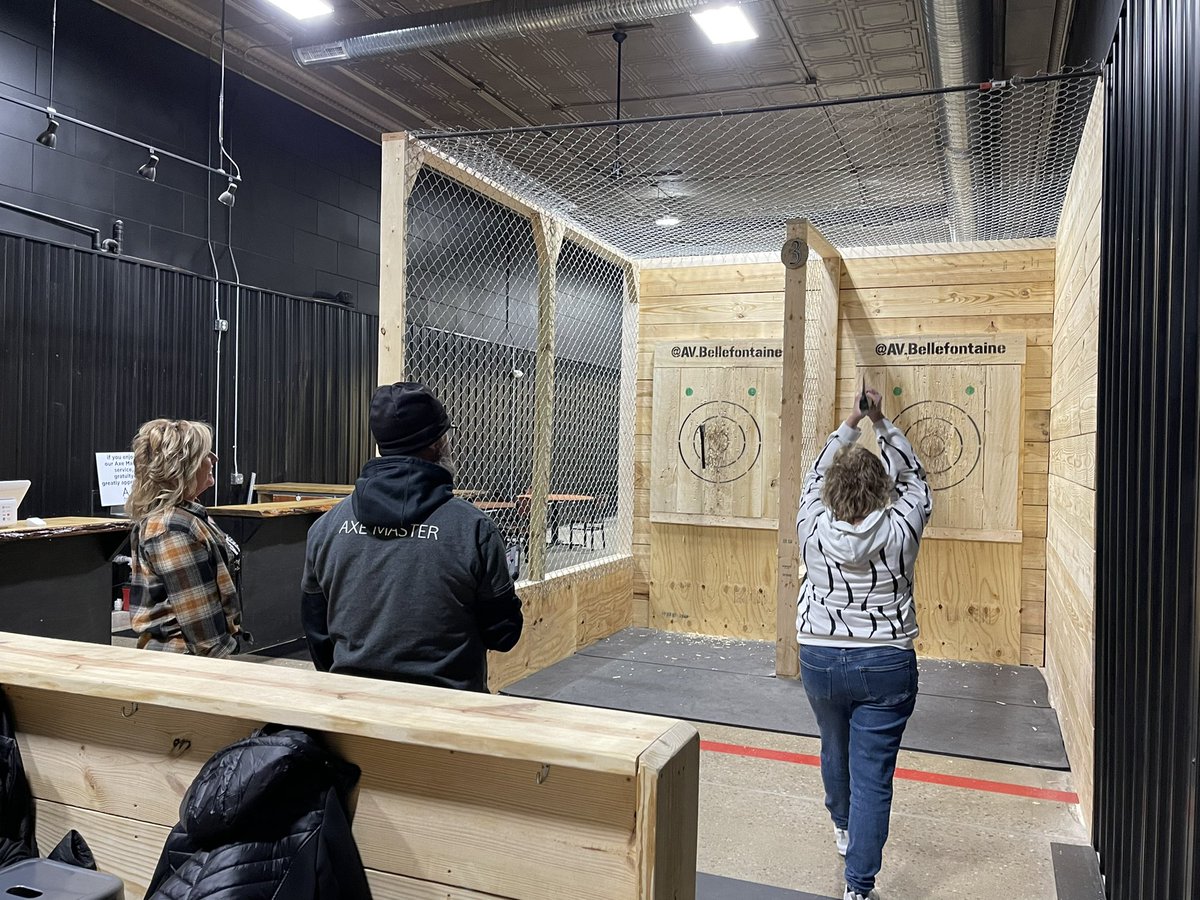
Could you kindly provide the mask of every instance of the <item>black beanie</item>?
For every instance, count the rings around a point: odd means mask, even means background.
[[[370,409],[370,427],[382,456],[414,455],[432,445],[450,429],[451,424],[444,406],[424,385],[413,382],[401,382],[378,387],[372,397]]]

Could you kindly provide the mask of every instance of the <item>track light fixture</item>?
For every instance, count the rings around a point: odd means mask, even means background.
[[[148,161],[138,168],[137,173],[139,176],[151,182],[156,182],[157,166],[160,160],[153,148],[148,148],[149,156]]]
[[[40,144],[50,149],[55,149],[57,141],[57,131],[59,127],[59,123],[55,115],[55,111],[53,107],[47,107],[46,111],[48,123],[44,131],[36,137],[36,141]]]
[[[219,195],[218,202],[230,208],[234,206],[236,199],[237,182],[231,179],[228,184],[227,189]]]

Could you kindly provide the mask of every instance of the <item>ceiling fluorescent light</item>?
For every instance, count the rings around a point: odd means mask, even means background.
[[[301,20],[329,14],[333,11],[333,7],[323,0],[269,0],[269,2],[287,12],[296,18]]]
[[[680,225],[681,221],[678,217],[667,215],[656,220],[655,224],[661,228],[671,228]]]
[[[718,7],[705,9],[691,14],[693,18],[712,42],[716,44],[739,42],[757,39],[758,34],[739,5],[726,5]]]

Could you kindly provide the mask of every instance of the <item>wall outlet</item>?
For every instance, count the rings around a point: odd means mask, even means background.
[[[229,332],[229,321],[225,319],[216,319],[214,323],[214,331],[221,332]]]
[[[230,474],[230,485],[243,485],[245,479],[244,474],[239,472],[235,472]]]

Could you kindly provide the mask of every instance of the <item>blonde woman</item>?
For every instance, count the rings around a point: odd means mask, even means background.
[[[213,468],[217,458],[212,451],[212,434],[207,424],[183,420],[157,419],[143,424],[133,441],[135,479],[125,508],[134,522],[131,543],[132,571],[131,605],[133,630],[139,634],[137,647],[221,658],[237,652],[242,610],[230,570],[237,565],[238,546],[211,521],[197,498],[214,485]]]
[[[913,573],[922,534],[932,512],[932,495],[921,464],[906,436],[883,415],[880,393],[865,387],[855,401],[856,410],[829,439],[805,480],[796,525],[808,574],[799,596],[797,621],[802,681],[821,734],[821,771],[838,851],[846,858],[844,900],[879,900],[875,884],[888,834],[895,765],[903,732],[915,706],[918,680],[913,641],[918,632],[913,594]],[[870,417],[880,455],[858,445],[862,418]]]

